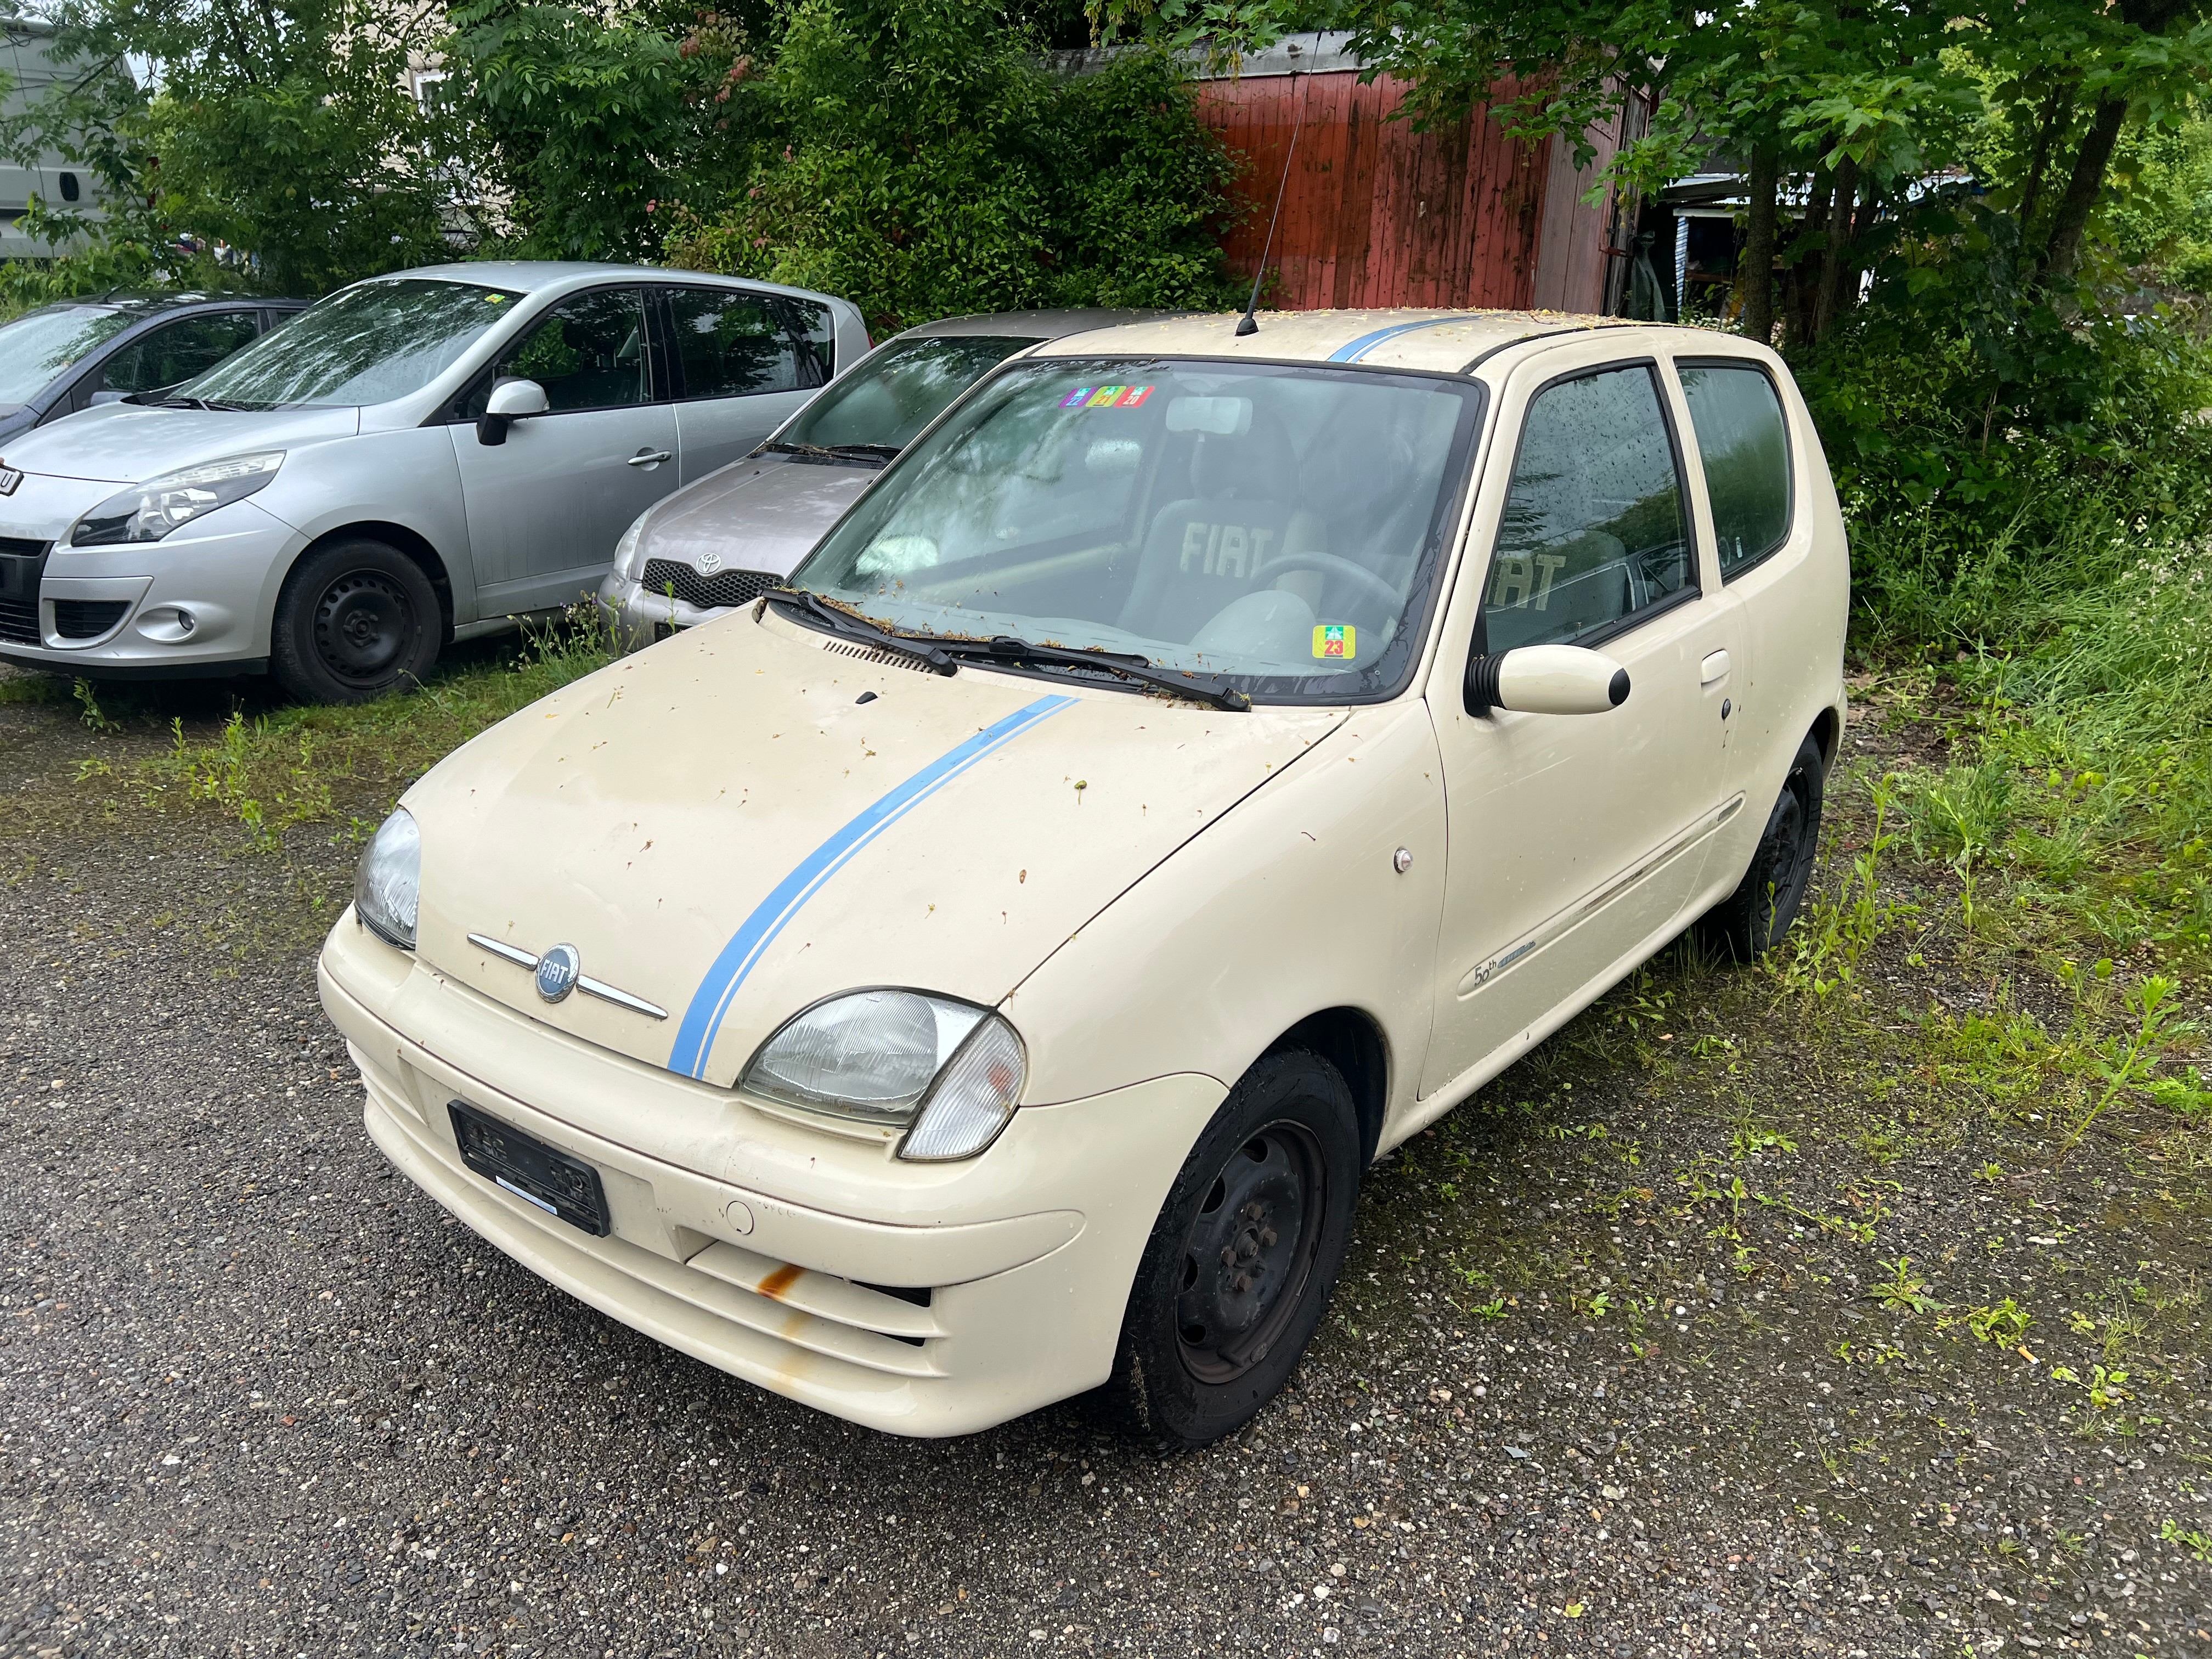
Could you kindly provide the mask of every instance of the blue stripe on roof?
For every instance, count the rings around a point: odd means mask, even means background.
[[[713,963],[684,1012],[666,1068],[679,1074],[702,1079],[713,1041],[736,993],[766,950],[791,919],[839,868],[902,815],[975,763],[1073,702],[1073,697],[1046,696],[969,738],[878,799],[817,848],[757,905]]]
[[[1447,317],[1425,319],[1391,325],[1358,337],[1332,353],[1327,362],[1348,363],[1357,362],[1371,348],[1388,340],[1414,331],[1477,319],[1481,313],[1465,313]]]

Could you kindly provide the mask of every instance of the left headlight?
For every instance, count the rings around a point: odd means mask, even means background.
[[[280,450],[241,455],[161,475],[110,497],[85,513],[70,530],[66,544],[76,547],[158,542],[178,527],[211,511],[257,493],[274,479],[286,455]]]
[[[954,1160],[975,1156],[988,1146],[1011,1116],[1025,1077],[1025,1054],[1018,1036],[1000,1016],[973,1005],[912,991],[886,989],[851,993],[820,1003],[789,1020],[763,1046],[740,1079],[740,1087],[771,1100],[825,1115],[908,1130],[897,1152],[902,1158],[918,1161]]]
[[[614,551],[612,563],[616,573],[624,579],[635,579],[635,573],[633,568],[641,540],[647,518],[652,510],[648,507],[633,520],[618,540]]]
[[[415,949],[419,895],[420,845],[418,828],[410,811],[397,808],[381,824],[364,850],[356,869],[355,898],[357,916],[377,935],[399,949]]]

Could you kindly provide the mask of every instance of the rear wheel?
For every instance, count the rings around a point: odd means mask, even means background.
[[[1701,920],[1698,931],[1711,944],[1736,962],[1749,962],[1779,943],[1794,921],[1810,881],[1820,822],[1824,763],[1820,745],[1809,736],[1797,751],[1747,871],[1736,890]]]
[[[436,592],[416,562],[386,543],[363,538],[330,544],[310,553],[289,575],[278,601],[272,627],[270,669],[286,692],[301,701],[318,702],[359,702],[419,684],[437,659],[442,630]]]
[[[1243,1426],[1279,1389],[1298,1362],[1325,1310],[1348,1244],[1358,1178],[1361,1144],[1355,1104],[1340,1073],[1322,1057],[1289,1049],[1266,1055],[1241,1080],[1197,1143],[1163,1206],[1133,1282],[1106,1401],[1125,1426],[1146,1438],[1185,1447],[1203,1446]]]

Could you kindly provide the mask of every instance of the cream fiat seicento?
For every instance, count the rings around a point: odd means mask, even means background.
[[[375,836],[321,960],[321,991],[366,1079],[368,1131],[401,1170],[501,1249],[599,1310],[762,1387],[883,1431],[953,1435],[1098,1387],[1141,1433],[1202,1444],[1250,1419],[1297,1364],[1332,1292],[1369,1162],[1467,1097],[1690,926],[1743,958],[1780,937],[1804,892],[1842,714],[1846,544],[1823,454],[1798,392],[1771,351],[1724,335],[1546,314],[1389,313],[1176,319],[1094,332],[1017,355],[891,463],[777,594],[580,680],[474,740],[418,782]]]

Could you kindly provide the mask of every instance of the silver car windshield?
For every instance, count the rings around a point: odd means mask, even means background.
[[[38,309],[0,326],[0,404],[16,405],[27,402],[62,373],[98,346],[131,325],[135,317],[127,311],[85,306],[56,306]]]
[[[1458,379],[1328,368],[1182,361],[1050,360],[1017,363],[984,385],[927,438],[910,447],[796,572],[791,581],[895,629],[1139,654],[1162,667],[1220,676],[1255,701],[1342,702],[1395,694],[1418,653],[1449,516],[1481,410],[1481,387]]]
[[[783,442],[832,450],[842,447],[897,450],[905,447],[969,386],[1015,352],[1036,343],[1036,338],[965,336],[925,337],[888,344],[852,374],[825,389],[780,437]]]
[[[173,394],[226,406],[250,409],[369,405],[410,395],[429,384],[520,301],[520,293],[421,277],[365,283],[330,296]]]

